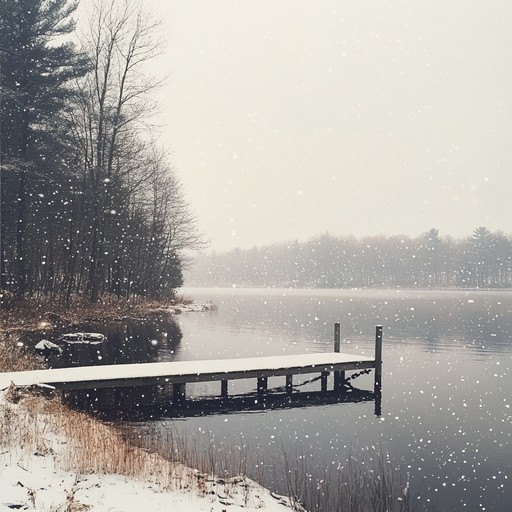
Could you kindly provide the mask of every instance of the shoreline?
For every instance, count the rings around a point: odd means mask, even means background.
[[[111,511],[136,512],[146,509],[155,510],[176,509],[182,512],[222,512],[230,504],[230,510],[277,512],[287,510],[297,510],[288,498],[276,495],[245,476],[224,479],[192,469],[178,462],[167,460],[155,453],[149,452],[127,442],[117,430],[85,414],[70,410],[55,400],[11,390],[0,392],[0,511],[13,509],[46,511],[55,510],[107,512]]]
[[[221,512],[225,509],[250,511],[263,510],[270,512],[289,510],[304,510],[290,499],[275,494],[243,475],[226,479],[203,473],[130,444],[122,438],[116,429],[94,417],[67,408],[54,398],[10,389],[0,393],[0,414],[2,426],[0,440],[0,510],[20,507],[25,510],[113,511],[137,512],[145,508],[159,510],[172,507],[184,512]],[[91,321],[112,321],[133,318],[146,318],[158,314],[178,315],[185,312],[203,312],[217,309],[213,304],[194,304],[187,300],[182,303],[158,303],[154,301],[145,301],[122,308],[120,303],[111,301],[96,305],[85,304],[75,310],[59,307],[49,311],[47,302],[33,310],[33,301],[29,301],[20,308],[2,312],[0,327],[0,371],[44,368],[44,364],[35,355],[26,353],[17,341],[24,332],[66,324],[70,326]],[[32,309],[24,316],[25,308]]]

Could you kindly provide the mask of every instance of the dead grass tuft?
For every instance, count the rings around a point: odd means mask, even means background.
[[[70,410],[55,399],[46,399],[24,393],[18,404],[0,399],[0,449],[10,451],[20,448],[30,454],[46,455],[51,453],[60,469],[78,474],[120,474],[157,485],[160,489],[187,488],[197,479],[190,478],[191,470],[178,463],[170,462],[155,454],[129,444],[117,430],[83,413]]]
[[[175,305],[179,299],[174,298],[165,300],[154,300],[143,297],[138,297],[127,299],[109,295],[101,297],[98,301],[92,302],[83,296],[75,295],[67,302],[64,297],[55,296],[51,297],[45,296],[40,296],[29,298],[19,299],[8,307],[0,307],[0,332],[14,333],[23,330],[36,329],[41,322],[48,321],[49,316],[59,317],[69,323],[79,323],[93,319],[112,319],[130,316],[138,317],[144,316],[145,312],[157,308],[167,307]]]

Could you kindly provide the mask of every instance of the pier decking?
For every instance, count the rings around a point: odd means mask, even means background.
[[[0,373],[0,389],[5,389],[12,384],[18,387],[40,386],[53,388],[60,391],[78,391],[147,386],[161,386],[172,385],[173,393],[173,403],[178,404],[185,402],[187,383],[202,382],[221,382],[220,394],[222,398],[228,398],[228,381],[238,379],[257,379],[257,395],[264,395],[267,391],[267,381],[269,377],[286,376],[286,393],[291,394],[293,390],[293,375],[319,373],[321,378],[321,392],[327,392],[328,374],[334,372],[334,391],[342,391],[345,383],[345,371],[375,369],[374,381],[376,392],[380,390],[382,359],[382,327],[377,325],[375,343],[375,356],[372,357],[340,353],[339,324],[335,324],[335,340],[333,353],[318,353],[212,360],[204,360],[89,366],[4,373]]]
[[[252,358],[167,362],[90,366],[4,373],[0,374],[0,389],[5,389],[12,383],[17,387],[40,386],[50,386],[62,390],[74,390],[128,387],[163,383],[182,384],[194,382],[220,381],[237,379],[262,378],[291,375],[374,368],[375,360],[369,357],[335,353],[317,353],[298,355],[271,356]]]

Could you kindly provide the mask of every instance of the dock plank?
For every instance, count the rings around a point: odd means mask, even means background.
[[[6,389],[12,383],[18,387],[41,385],[52,386],[61,390],[70,390],[135,386],[163,383],[177,383],[200,382],[267,377],[335,371],[375,368],[375,358],[342,353],[313,353],[310,354],[269,356],[246,358],[147,363],[91,366],[4,373],[0,373],[0,389]]]

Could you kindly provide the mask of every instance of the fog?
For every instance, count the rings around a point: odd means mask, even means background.
[[[211,249],[224,250],[310,237],[326,231],[338,235],[406,234],[415,236],[435,226],[441,235],[466,236],[479,226],[512,233],[509,198],[511,188],[512,76],[512,3],[505,1],[416,1],[319,1],[150,0],[147,7],[155,7],[164,24],[165,50],[153,71],[171,76],[160,92],[160,138],[170,152],[202,231],[211,239]]]

